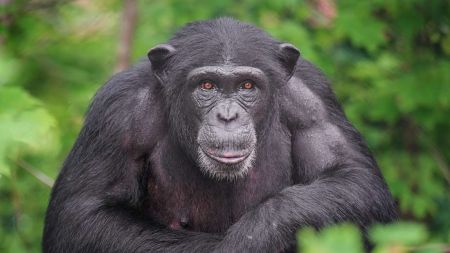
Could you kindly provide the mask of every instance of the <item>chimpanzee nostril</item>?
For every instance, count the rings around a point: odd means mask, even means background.
[[[230,122],[238,118],[238,114],[237,112],[233,112],[227,111],[229,112],[219,112],[217,113],[217,117],[220,121],[224,121],[226,123]]]

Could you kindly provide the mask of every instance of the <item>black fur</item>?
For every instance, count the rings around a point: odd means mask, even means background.
[[[53,190],[46,218],[43,242],[43,252],[283,252],[293,248],[295,231],[304,226],[320,227],[344,221],[351,221],[363,228],[375,222],[388,222],[396,218],[393,201],[375,161],[360,135],[346,118],[325,77],[312,64],[301,58],[297,60],[292,77],[285,65],[292,61],[292,55],[285,60],[279,49],[280,43],[255,27],[226,18],[190,24],[179,31],[168,43],[176,49],[175,53],[168,49],[159,50],[156,59],[162,63],[152,69],[150,62],[144,61],[127,71],[117,74],[98,91],[88,111],[83,129],[65,162]],[[182,82],[189,70],[200,66],[227,64],[256,67],[264,71],[271,81],[270,92],[263,105],[269,110],[258,111],[253,114],[258,140],[256,161],[246,176],[232,181],[213,179],[201,172],[192,153],[196,132],[193,116],[184,113],[193,108],[186,104],[187,91]],[[164,51],[170,51],[170,55],[163,57]]]

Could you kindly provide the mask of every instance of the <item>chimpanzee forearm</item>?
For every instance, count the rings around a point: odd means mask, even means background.
[[[228,230],[227,234],[221,245],[224,249],[228,250],[230,245],[234,245],[235,252],[276,252],[292,246],[295,242],[295,231],[304,226],[309,226],[320,228],[326,225],[344,221],[353,221],[364,227],[368,221],[386,222],[392,220],[395,216],[393,205],[385,200],[392,199],[381,178],[364,168],[339,168],[307,185],[295,185],[285,189],[277,195],[269,199],[253,210],[246,214]]]

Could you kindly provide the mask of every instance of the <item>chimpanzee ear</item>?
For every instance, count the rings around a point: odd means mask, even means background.
[[[176,50],[174,47],[168,44],[160,44],[150,49],[147,55],[151,63],[152,67],[152,68],[155,72],[155,76],[156,74],[159,80],[160,78],[160,73],[162,69],[168,58],[174,54]]]
[[[289,74],[289,78],[293,73],[294,72],[297,61],[300,55],[299,51],[296,47],[291,44],[287,43],[283,43],[279,45],[279,51],[281,59],[282,62],[286,69]]]

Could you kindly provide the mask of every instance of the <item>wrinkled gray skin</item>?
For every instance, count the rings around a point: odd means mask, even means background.
[[[43,252],[282,252],[295,251],[295,231],[305,226],[319,228],[341,222],[352,222],[364,229],[375,222],[387,223],[396,218],[395,205],[375,161],[359,133],[346,118],[323,74],[309,62],[299,57],[299,52],[294,46],[277,41],[259,29],[229,18],[213,20],[193,23],[181,29],[166,43],[155,47],[148,54],[149,59],[124,72],[117,74],[98,91],[88,111],[83,129],[66,160],[53,189],[46,217],[43,241]],[[250,79],[254,85],[251,89],[243,89],[242,84]],[[214,83],[214,89],[205,89],[204,80]]]
[[[214,178],[231,180],[245,176],[254,163],[256,156],[256,134],[253,120],[248,111],[257,104],[261,86],[268,86],[268,79],[260,69],[244,66],[223,65],[221,66],[205,66],[192,70],[187,77],[188,83],[198,84],[202,80],[208,80],[214,83],[215,87],[210,90],[205,90],[199,87],[195,89],[192,94],[197,106],[196,110],[201,112],[203,121],[201,122],[197,140],[199,145],[198,150],[198,162],[201,169]],[[241,87],[244,81],[249,81],[258,86],[251,89],[245,89]]]

